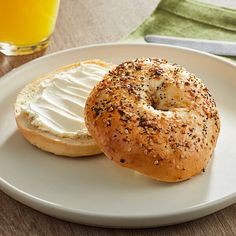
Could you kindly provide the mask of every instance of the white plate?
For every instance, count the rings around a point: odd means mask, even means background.
[[[235,141],[236,127],[235,123],[236,119],[236,66],[211,55],[181,48],[157,45],[137,44],[110,44],[72,49],[49,55],[38,59],[26,64],[4,76],[0,81],[0,181],[0,188],[10,196],[27,205],[42,212],[59,218],[85,224],[112,227],[148,227],[173,224],[198,218],[214,212],[236,202],[236,148]],[[205,173],[185,182],[175,184],[161,183],[148,178],[127,169],[119,167],[102,155],[88,158],[64,158],[45,153],[30,145],[20,134],[17,130],[13,113],[13,105],[17,94],[24,85],[32,79],[48,72],[60,66],[80,60],[98,58],[109,62],[116,63],[137,57],[157,57],[166,58],[170,61],[179,63],[200,77],[205,82],[212,92],[216,100],[220,113],[222,124],[222,128],[214,156]]]

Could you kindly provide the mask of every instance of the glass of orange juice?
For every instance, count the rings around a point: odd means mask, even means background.
[[[49,38],[53,31],[56,21],[59,5],[59,0],[0,0],[0,51],[6,55],[21,55],[30,54],[37,51],[41,50],[47,47],[49,40]]]

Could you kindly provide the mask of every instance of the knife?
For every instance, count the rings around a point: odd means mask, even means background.
[[[185,47],[198,50],[203,51],[217,55],[232,56],[236,56],[236,42],[224,41],[209,40],[197,39],[183,38],[177,37],[173,37],[154,35],[146,35],[145,38],[144,38],[146,42],[151,43],[155,43],[166,44]]]

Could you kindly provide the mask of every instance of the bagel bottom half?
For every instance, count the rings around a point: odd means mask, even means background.
[[[76,107],[76,102],[83,104],[86,100],[86,95],[92,88],[92,84],[89,88],[86,84],[81,84],[81,89],[79,89],[81,72],[85,74],[84,81],[88,78],[95,77],[94,84],[101,77],[100,70],[106,74],[112,65],[99,60],[90,60],[88,61],[80,62],[62,67],[46,75],[32,81],[21,90],[17,97],[15,105],[15,117],[17,125],[24,138],[32,144],[45,151],[64,156],[71,157],[78,157],[99,154],[101,151],[94,141],[84,125],[83,130],[75,130],[74,134],[67,134],[62,132],[58,133],[53,127],[55,123],[57,127],[66,124],[70,130],[70,121],[77,119],[76,114],[79,114],[83,118],[83,107]],[[78,71],[83,64],[84,68],[87,65],[93,66],[98,72],[94,75],[90,67],[84,72]],[[35,112],[32,113],[31,107],[34,102],[37,106],[40,113],[43,105],[43,114]],[[47,95],[49,101],[45,101],[45,89],[48,89]],[[51,129],[46,124],[44,120],[53,124]],[[62,87],[52,90],[51,86],[58,87],[58,84]],[[44,114],[49,114],[50,112],[50,119],[44,117]],[[37,102],[38,97],[40,97],[40,103],[38,106]],[[58,82],[58,77],[63,78]],[[55,102],[59,102],[56,107]],[[40,114],[43,119],[40,120]],[[63,120],[61,124],[59,119]],[[71,119],[66,117],[73,117]],[[81,112],[78,109],[80,108]]]

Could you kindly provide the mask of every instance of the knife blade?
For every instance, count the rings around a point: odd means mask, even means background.
[[[146,42],[151,43],[155,43],[166,44],[185,47],[198,50],[203,51],[217,55],[232,56],[236,56],[236,42],[224,41],[211,40],[197,39],[184,38],[176,37],[163,36],[155,35],[146,35],[145,38],[144,38]]]

